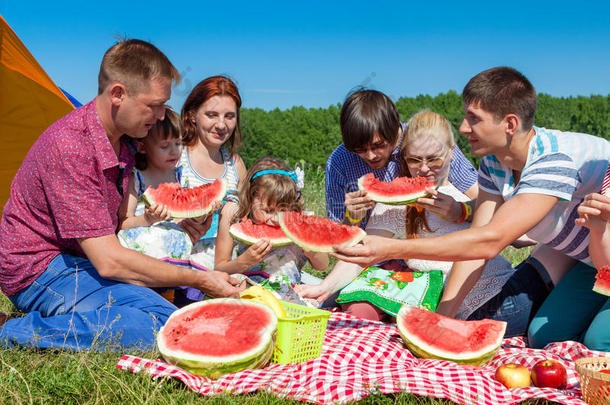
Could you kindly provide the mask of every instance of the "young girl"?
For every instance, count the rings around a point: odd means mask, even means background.
[[[271,157],[264,157],[256,161],[246,175],[246,179],[239,192],[239,204],[232,202],[227,203],[220,221],[215,254],[215,270],[230,273],[242,273],[257,281],[262,281],[272,276],[285,276],[292,285],[301,283],[301,269],[307,260],[318,270],[326,269],[329,263],[327,254],[305,251],[296,245],[291,245],[274,249],[270,241],[262,240],[248,247],[238,243],[237,257],[232,260],[234,242],[229,233],[231,223],[248,217],[255,223],[264,223],[276,226],[278,225],[276,212],[281,211],[302,211],[303,199],[300,192],[302,179],[284,163]]]
[[[192,243],[187,233],[176,223],[169,221],[170,217],[165,206],[156,205],[148,206],[144,203],[142,196],[148,186],[157,187],[162,183],[171,183],[180,182],[180,168],[175,167],[182,152],[181,128],[180,119],[177,113],[167,107],[164,120],[157,122],[150,130],[146,137],[138,141],[138,151],[136,155],[136,165],[129,181],[129,193],[124,199],[119,212],[121,223],[118,238],[122,245],[153,257],[180,264],[188,259],[192,248]]]
[[[419,210],[415,207],[391,206],[377,203],[366,228],[367,233],[400,239],[433,236],[457,231],[469,227],[465,217],[470,216],[470,206],[464,204],[470,199],[448,181],[448,174],[455,144],[451,127],[447,120],[439,114],[429,111],[425,111],[414,115],[407,125],[401,147],[402,159],[402,175],[411,177],[422,176],[435,182],[442,178],[442,183],[434,197],[442,196],[443,201],[458,202],[463,212],[457,222],[449,221],[438,215],[431,209]],[[407,267],[389,270],[373,267],[359,275],[363,270],[356,265],[340,261],[326,279],[318,286],[302,286],[297,289],[303,296],[324,300],[336,291],[341,290],[338,300],[346,312],[358,317],[375,320],[386,320],[398,310],[403,303],[425,306],[433,310],[438,302],[443,286],[452,267],[452,263],[426,260],[407,260]],[[460,307],[457,318],[466,319],[487,301],[499,292],[506,281],[514,272],[509,262],[498,256],[489,262],[479,281]],[[426,278],[425,289],[413,287]]]

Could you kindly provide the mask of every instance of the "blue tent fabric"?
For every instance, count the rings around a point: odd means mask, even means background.
[[[83,105],[81,103],[64,89],[60,87],[60,89],[64,94],[70,101],[74,106],[76,108],[77,108]]]

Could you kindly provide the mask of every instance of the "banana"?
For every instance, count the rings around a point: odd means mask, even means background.
[[[258,285],[255,285],[245,290],[240,293],[240,298],[254,301],[262,303],[270,307],[274,312],[278,318],[286,318],[287,315],[282,306],[280,302],[271,292],[264,288]]]

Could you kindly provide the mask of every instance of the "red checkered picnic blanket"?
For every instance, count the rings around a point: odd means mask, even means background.
[[[284,365],[272,364],[261,370],[248,370],[224,376],[217,380],[197,376],[159,360],[150,360],[127,355],[122,357],[116,367],[133,372],[145,372],[155,377],[173,377],[179,379],[192,390],[206,396],[211,396],[225,392],[236,394],[247,393],[262,390],[270,392],[279,397],[322,404],[331,403],[344,403],[360,399],[369,395],[404,391],[423,396],[445,398],[458,403],[498,405],[503,404],[514,404],[532,398],[543,398],[565,404],[584,404],[575,370],[574,360],[583,357],[603,357],[609,353],[591,351],[580,343],[566,342],[549,344],[544,350],[528,349],[523,338],[506,339],[494,359],[483,367],[463,366],[449,361],[420,359],[413,356],[404,346],[395,325],[367,321],[341,313],[333,313],[328,324],[321,356],[308,362]],[[531,367],[541,359],[556,359],[564,365],[568,373],[567,387],[563,390],[531,387],[508,390],[493,378],[496,369],[499,365],[511,362]]]

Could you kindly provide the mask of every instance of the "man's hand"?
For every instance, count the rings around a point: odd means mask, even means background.
[[[204,282],[198,288],[207,295],[217,298],[233,297],[238,298],[240,292],[246,288],[245,282],[233,277],[231,277],[228,273],[213,271],[202,273],[205,277]]]
[[[583,226],[591,229],[604,230],[610,220],[610,197],[596,193],[592,193],[587,195],[586,195],[584,200],[577,209],[579,216],[575,221],[576,225]]]
[[[393,239],[377,236],[366,236],[362,241],[362,243],[352,247],[340,246],[332,246],[336,253],[331,253],[332,256],[339,260],[357,264],[362,267],[367,267],[388,259],[400,258],[402,257],[393,257],[389,248],[390,243]]]
[[[363,218],[366,214],[368,210],[372,209],[376,204],[366,196],[366,192],[362,190],[356,191],[345,194],[345,205],[346,209],[349,213],[349,215],[353,220],[357,220]]]
[[[427,198],[423,197],[418,199],[416,205],[434,214],[438,217],[447,221],[454,222],[459,221],[462,216],[462,209],[461,204],[452,197],[446,194],[438,192],[435,188],[427,188],[426,191],[432,196]]]

